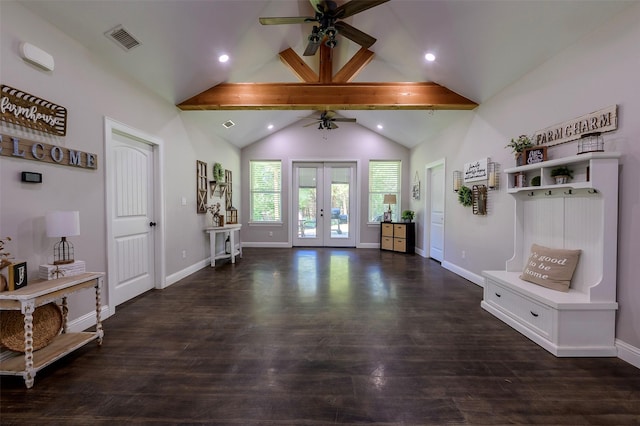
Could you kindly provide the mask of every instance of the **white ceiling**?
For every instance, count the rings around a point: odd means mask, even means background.
[[[19,0],[22,4],[86,47],[114,67],[173,104],[177,104],[221,82],[297,82],[296,76],[279,60],[278,53],[291,46],[301,57],[313,24],[263,26],[257,21],[260,16],[313,16],[313,10],[308,0]],[[638,0],[392,0],[347,19],[348,23],[378,39],[371,49],[376,55],[354,81],[433,81],[480,104]],[[208,131],[239,147],[246,146],[315,112],[311,111],[263,111],[189,111],[190,118]],[[340,115],[357,118],[358,124],[341,123],[341,126],[362,125],[408,147],[413,147],[444,128],[466,111],[341,111]],[[105,32],[121,24],[143,44],[127,52],[104,36]],[[360,47],[345,38],[338,37],[339,45],[334,51],[334,67],[336,72]],[[423,55],[430,50],[438,56],[434,63],[426,63]],[[216,59],[223,53],[230,54],[231,60],[224,65]],[[304,59],[317,71],[317,56]],[[237,125],[226,130],[221,124],[230,119]],[[273,131],[265,128],[270,122],[274,125]],[[379,122],[385,126],[383,130],[376,129]]]

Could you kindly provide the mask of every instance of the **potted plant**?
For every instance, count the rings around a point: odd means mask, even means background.
[[[402,219],[406,222],[410,222],[414,219],[415,213],[414,211],[410,210],[404,210],[401,215]]]
[[[506,146],[507,148],[511,148],[515,156],[516,160],[516,165],[519,166],[523,164],[523,153],[525,149],[530,148],[534,146],[534,144],[529,136],[525,135],[521,135],[517,138],[512,138],[510,142]]]
[[[556,184],[565,184],[569,182],[569,180],[573,178],[573,171],[566,166],[561,166],[551,170],[551,175],[555,180]]]

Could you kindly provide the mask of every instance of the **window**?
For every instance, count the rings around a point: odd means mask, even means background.
[[[281,161],[250,161],[250,182],[251,188],[250,209],[251,213],[250,218],[251,222],[282,222],[281,207]]]
[[[398,212],[398,208],[400,201],[400,185],[401,161],[369,161],[369,222],[382,222],[384,212],[388,210],[388,206],[383,203],[385,194],[394,194],[397,201],[395,205],[391,205],[392,215],[392,220],[397,221],[399,217]]]

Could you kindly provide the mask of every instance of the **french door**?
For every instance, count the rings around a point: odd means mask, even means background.
[[[293,209],[291,217],[294,218],[293,241],[293,246],[355,247],[356,211],[356,186],[355,182],[356,172],[356,163],[328,162],[295,162],[293,166]]]

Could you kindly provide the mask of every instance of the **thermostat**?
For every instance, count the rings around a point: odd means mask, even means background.
[[[27,172],[23,171],[21,175],[21,180],[22,182],[33,183],[42,183],[42,175],[41,173],[31,172]]]

